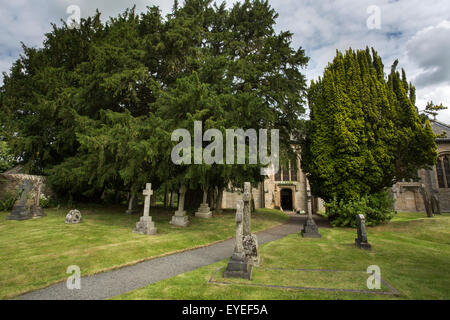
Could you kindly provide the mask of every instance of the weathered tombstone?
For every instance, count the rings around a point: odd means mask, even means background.
[[[208,219],[212,217],[212,213],[210,208],[207,202],[207,198],[208,194],[207,189],[206,187],[205,190],[203,192],[203,201],[199,209],[195,214],[196,217]]]
[[[241,199],[237,204],[236,217],[236,237],[234,250],[226,269],[224,275],[225,278],[240,278],[247,279],[251,280],[252,274],[252,266],[249,262],[244,251],[243,242],[243,232],[244,228],[243,223],[244,217],[244,203]]]
[[[438,194],[434,193],[431,198],[433,213],[436,214],[441,214],[440,203],[439,199]]]
[[[371,245],[368,243],[366,230],[365,219],[364,215],[360,214],[356,216],[357,222],[357,238],[355,239],[355,243],[358,248],[367,250],[371,248]]]
[[[308,199],[307,218],[303,227],[303,229],[301,233],[304,238],[321,238],[321,234],[319,232],[318,227],[315,222],[313,218],[312,211],[313,211],[312,200],[312,196],[310,190],[308,190],[308,194],[307,195]]]
[[[40,179],[39,179],[36,184],[36,188],[35,201],[33,205],[31,206],[30,211],[32,218],[36,219],[39,218],[46,216],[45,212],[44,211],[40,206],[40,199],[42,183]]]
[[[127,212],[126,210],[126,214],[132,215],[136,213],[137,213],[137,199],[136,194],[133,190],[130,194],[130,197]]]
[[[424,187],[421,187],[420,190],[423,197],[425,209],[426,211],[427,217],[433,217],[433,212],[432,201],[428,193]]]
[[[153,221],[152,223],[152,218],[149,214],[150,210],[151,197],[153,194],[153,190],[150,188],[152,187],[151,183],[147,183],[146,188],[143,192],[144,197],[145,195],[144,209],[144,213],[139,222],[136,223],[136,229],[132,232],[145,235],[154,235],[158,232]]]
[[[18,221],[31,219],[32,218],[29,207],[27,207],[27,203],[28,195],[30,191],[32,188],[31,182],[29,180],[25,180],[21,186],[19,188],[20,194],[20,198],[18,202],[14,206],[11,213],[7,218],[7,220],[18,220]]]
[[[182,185],[179,191],[179,193],[178,210],[176,211],[174,216],[172,218],[171,224],[177,226],[183,227],[187,227],[189,224],[189,219],[184,209],[185,195],[187,191],[187,190],[186,186]]]
[[[252,192],[251,183],[247,182],[244,185],[244,189],[243,200],[244,204],[243,213],[244,217],[243,228],[243,241],[244,251],[249,262],[256,266],[260,264],[260,257],[258,251],[258,243],[257,236],[251,233],[251,214],[252,210],[251,208]]]
[[[65,222],[67,224],[78,224],[82,222],[82,216],[80,211],[78,210],[72,210],[67,214]]]

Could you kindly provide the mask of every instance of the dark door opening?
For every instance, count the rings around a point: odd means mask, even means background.
[[[284,211],[293,211],[293,194],[291,189],[284,189],[282,190],[281,191],[281,206]]]

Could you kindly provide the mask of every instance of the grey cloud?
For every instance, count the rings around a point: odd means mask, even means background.
[[[427,28],[417,33],[408,43],[407,47],[410,60],[418,65],[423,71],[416,77],[415,81],[418,86],[426,87],[435,84],[441,84],[450,83],[450,61],[449,57],[450,47],[450,21],[443,21],[437,26]]]

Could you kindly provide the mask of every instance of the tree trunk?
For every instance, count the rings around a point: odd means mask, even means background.
[[[222,207],[223,197],[224,189],[222,188],[218,190],[218,192],[216,202],[216,211],[219,211],[217,212],[221,213],[223,212]]]

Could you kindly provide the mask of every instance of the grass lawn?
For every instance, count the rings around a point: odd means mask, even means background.
[[[158,229],[158,236],[144,236],[131,233],[139,219],[139,215],[130,216],[125,214],[125,207],[108,207],[91,205],[85,206],[80,205],[78,209],[83,213],[83,223],[78,225],[65,225],[65,219],[68,209],[45,209],[48,216],[42,219],[22,221],[6,221],[7,212],[0,213],[0,299],[7,299],[29,291],[45,287],[51,284],[67,279],[66,269],[71,265],[80,266],[83,277],[89,275],[131,264],[159,256],[205,245],[230,238],[235,234],[235,217],[233,211],[227,211],[222,214],[214,214],[213,219],[207,220],[190,217],[191,225],[187,228],[172,227],[169,223],[175,210],[151,209],[151,213]],[[287,221],[288,216],[277,210],[258,210],[254,216],[252,227],[257,231],[264,230]]]
[[[352,229],[320,229],[323,239],[304,239],[299,235],[291,235],[283,239],[266,244],[261,247],[263,262],[261,268],[254,268],[253,281],[224,279],[222,275],[228,261],[223,261],[149,286],[115,298],[116,299],[225,299],[239,300],[254,299],[443,299],[450,299],[450,214],[428,218],[423,214],[399,213],[390,224],[368,229],[368,238],[373,247],[372,251],[365,251],[355,248],[354,241],[357,232]],[[301,290],[252,286],[248,284],[284,285],[300,287],[367,290],[366,282],[369,275],[364,272],[372,265],[379,265],[382,278],[399,292],[400,296],[379,295],[363,293]],[[214,277],[215,281],[235,282],[235,284],[226,284],[208,283],[212,275],[219,267],[223,267]],[[331,269],[351,272],[300,271],[295,269]],[[381,287],[382,291],[388,291],[386,287]]]

